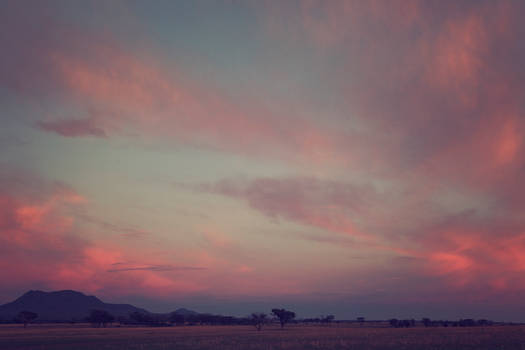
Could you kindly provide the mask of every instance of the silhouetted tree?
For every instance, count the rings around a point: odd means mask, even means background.
[[[118,321],[120,325],[122,325],[127,323],[128,319],[126,316],[122,316],[122,315],[118,317],[117,316],[117,321]]]
[[[397,319],[393,318],[394,319],[390,319],[389,322],[392,327],[398,327],[398,325],[399,321]]]
[[[165,326],[169,326],[168,322],[170,319],[171,315],[154,314],[150,313],[144,313],[135,311],[135,312],[129,314],[130,321],[133,323],[138,324],[151,326],[158,327]]]
[[[101,326],[106,327],[108,323],[112,323],[115,319],[115,317],[108,312],[104,310],[92,310],[90,314],[87,319],[92,325],[96,327],[100,327]]]
[[[264,313],[252,313],[251,315],[251,319],[254,326],[258,331],[261,331],[262,327],[268,322],[268,318],[266,314]]]
[[[428,318],[424,318],[423,317],[422,322],[425,327],[429,327],[431,324],[432,323],[430,319]]]
[[[459,322],[459,326],[462,327],[472,327],[476,325],[476,322],[472,319],[461,319]]]
[[[279,309],[275,308],[273,309],[272,310],[272,314],[276,316],[279,320],[280,322],[281,328],[283,328],[285,324],[289,322],[295,318],[295,313],[291,311],[283,309]]]
[[[493,322],[489,320],[484,319],[480,319],[477,321],[477,325],[482,326],[491,326]]]
[[[364,321],[365,323],[365,318],[363,317],[358,317],[357,320],[360,324],[360,326],[363,326]]]
[[[320,321],[323,323],[326,323],[331,324],[332,322],[335,318],[335,316],[333,315],[328,315],[324,317],[323,318],[322,316]]]
[[[26,328],[28,324],[38,317],[38,314],[30,311],[22,311],[18,314],[17,319],[24,323],[24,328]]]

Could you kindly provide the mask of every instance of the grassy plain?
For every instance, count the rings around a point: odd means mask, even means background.
[[[419,327],[406,329],[357,327],[353,326],[315,326],[293,325],[282,330],[275,326],[270,326],[259,332],[252,327],[244,326],[194,326],[159,328],[128,328],[124,327],[98,328],[75,325],[32,325],[25,329],[19,325],[1,325],[0,330],[0,349],[5,350],[15,349],[20,350],[131,350],[210,349],[223,350],[238,349],[263,350],[285,349],[289,350],[310,349],[394,349],[417,350],[490,349],[525,349],[525,326],[504,326],[461,328],[427,328]]]

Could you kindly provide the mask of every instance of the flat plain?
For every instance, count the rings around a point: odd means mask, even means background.
[[[49,350],[54,349],[67,350],[130,350],[207,349],[227,350],[234,349],[270,350],[279,349],[399,349],[412,350],[441,349],[445,350],[460,349],[525,349],[525,326],[513,326],[428,328],[420,327],[402,329],[383,327],[358,327],[350,325],[318,326],[292,325],[283,329],[272,325],[259,332],[252,327],[244,326],[194,326],[155,328],[122,327],[92,328],[86,325],[31,325],[26,329],[19,325],[0,325],[0,350]]]

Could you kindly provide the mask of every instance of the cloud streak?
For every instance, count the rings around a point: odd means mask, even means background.
[[[204,267],[186,266],[159,265],[139,266],[135,266],[119,267],[122,265],[118,264],[118,267],[106,270],[109,272],[114,272],[137,271],[196,271],[205,270],[208,269]],[[112,264],[115,265],[117,264]]]
[[[89,136],[103,138],[107,136],[104,130],[96,125],[96,122],[91,118],[84,118],[82,119],[75,119],[51,121],[41,121],[37,122],[37,127],[42,130],[55,133],[62,136],[67,137],[78,137]]]

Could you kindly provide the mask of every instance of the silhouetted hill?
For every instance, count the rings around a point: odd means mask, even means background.
[[[94,296],[88,296],[82,293],[70,290],[65,290],[61,291],[50,292],[36,291],[29,291],[14,301],[0,306],[0,319],[9,320],[13,319],[21,311],[30,311],[35,312],[39,315],[37,321],[60,321],[81,320],[88,316],[92,309],[98,309],[107,311],[116,317],[123,316],[127,316],[131,313],[136,311],[146,313],[149,311],[127,304],[113,304],[105,303]]]

